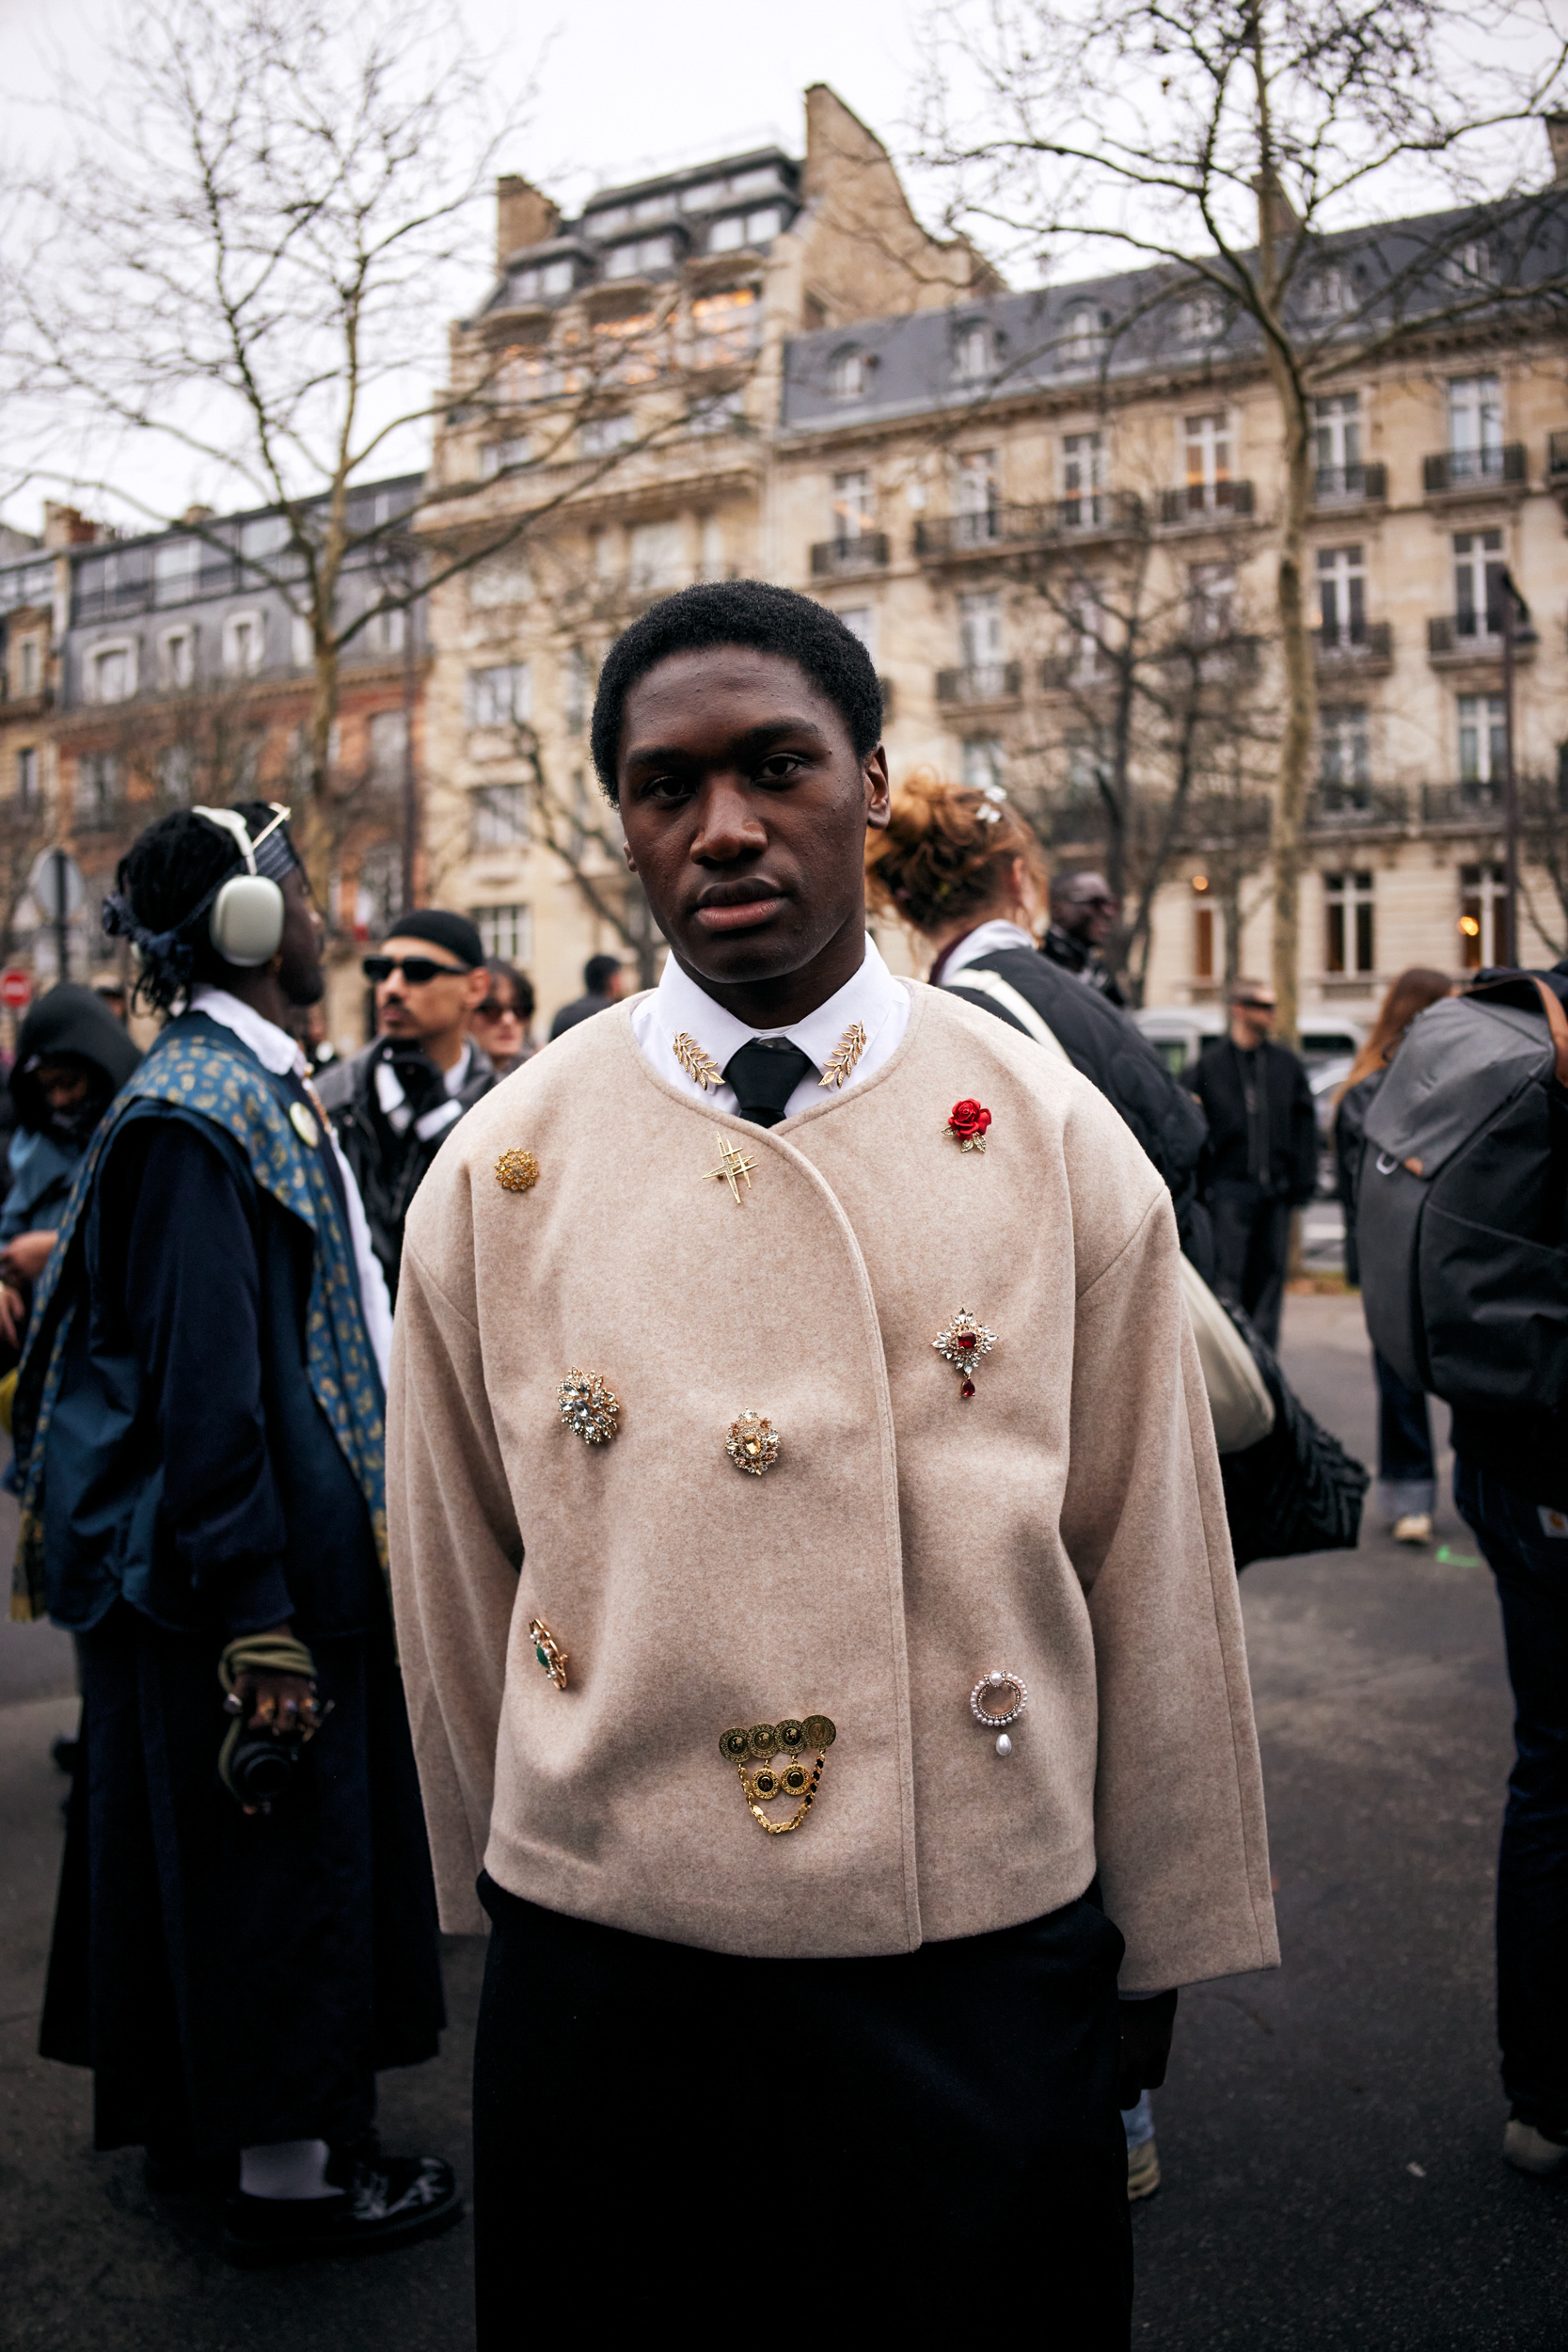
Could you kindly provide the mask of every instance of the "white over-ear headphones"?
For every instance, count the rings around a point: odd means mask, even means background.
[[[241,814],[233,809],[198,806],[192,811],[235,838],[245,860],[245,871],[224,882],[214,899],[207,922],[213,946],[228,962],[241,968],[260,968],[277,953],[282,938],[285,917],[284,895],[277,882],[258,873],[255,850],[288,820],[290,810],[275,803],[273,820],[253,839]]]

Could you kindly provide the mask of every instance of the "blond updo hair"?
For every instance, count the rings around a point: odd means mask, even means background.
[[[889,827],[868,834],[866,852],[868,896],[874,910],[892,914],[925,934],[939,931],[970,914],[977,914],[1011,894],[1013,861],[1021,859],[1044,893],[1048,873],[1038,839],[995,787],[985,789],[953,785],[927,769],[914,771],[893,793]]]

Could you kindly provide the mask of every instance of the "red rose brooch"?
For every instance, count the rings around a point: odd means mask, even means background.
[[[985,1136],[992,1122],[992,1114],[976,1100],[966,1098],[954,1104],[946,1125],[946,1132],[958,1141],[964,1152],[977,1151],[983,1153],[986,1148]]]

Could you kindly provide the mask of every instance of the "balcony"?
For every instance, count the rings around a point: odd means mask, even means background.
[[[1250,518],[1254,512],[1254,485],[1248,481],[1223,481],[1211,484],[1192,483],[1182,488],[1164,491],[1161,500],[1161,522],[1169,527],[1213,527],[1224,522]]]
[[[939,704],[969,706],[989,705],[1016,700],[1022,691],[1022,666],[1017,661],[973,665],[938,672],[936,679],[936,698]]]
[[[1425,496],[1457,501],[1496,495],[1501,491],[1522,492],[1528,480],[1525,445],[1516,443],[1466,451],[1448,451],[1427,455],[1422,463]]]
[[[1568,431],[1559,430],[1551,433],[1548,437],[1547,470],[1548,483],[1555,488],[1568,480]]]
[[[1335,507],[1386,502],[1386,469],[1384,464],[1358,464],[1338,467],[1320,467],[1314,471],[1313,501],[1315,505]]]
[[[1144,517],[1142,502],[1135,495],[1100,491],[1032,505],[996,503],[983,509],[917,521],[914,537],[915,554],[929,561],[962,558],[1009,548],[1039,547],[1056,542],[1081,543],[1101,536],[1121,536],[1141,529]]]
[[[852,577],[886,567],[889,558],[889,541],[886,533],[869,532],[813,545],[810,551],[811,573],[815,577]]]
[[[1402,827],[1408,820],[1408,795],[1402,787],[1377,787],[1362,782],[1348,783],[1322,782],[1309,797],[1307,814],[1307,830],[1323,833],[1362,832],[1379,828]]]
[[[1500,664],[1504,654],[1499,612],[1469,612],[1428,618],[1429,660],[1433,667],[1455,667]],[[1532,636],[1515,640],[1514,660],[1519,662],[1533,661],[1537,642]]]
[[[1503,814],[1503,787],[1501,780],[1472,780],[1451,785],[1422,786],[1420,794],[1422,821],[1429,825],[1455,825],[1472,827],[1479,821],[1490,826],[1501,825]]]
[[[1315,659],[1320,672],[1328,672],[1341,681],[1349,672],[1360,676],[1386,674],[1393,666],[1391,624],[1370,623],[1361,620],[1340,625],[1331,629],[1321,628],[1313,632]]]

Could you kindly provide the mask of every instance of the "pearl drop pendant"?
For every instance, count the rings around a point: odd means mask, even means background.
[[[1012,1742],[1008,1734],[1005,1732],[998,1736],[995,1744],[995,1752],[999,1757],[1005,1758],[1012,1753]]]

